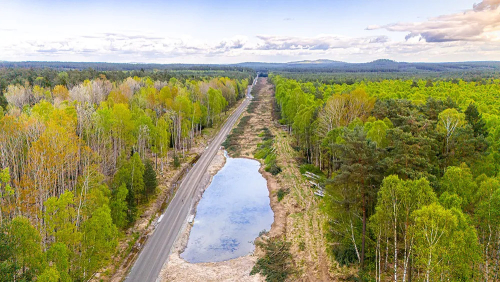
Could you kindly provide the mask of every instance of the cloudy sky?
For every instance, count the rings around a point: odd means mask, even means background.
[[[423,62],[500,60],[500,0],[360,0],[257,0],[251,1],[193,0],[165,1],[147,0],[123,1],[100,0],[0,0],[0,60],[15,61],[89,61],[167,63],[234,63],[250,61],[281,62],[300,60],[328,59],[352,62],[365,62],[383,58],[400,61]]]

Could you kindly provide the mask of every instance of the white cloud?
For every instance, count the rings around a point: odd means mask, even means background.
[[[366,30],[385,29],[389,31],[407,32],[406,39],[418,38],[425,41],[437,43],[442,42],[463,41],[500,42],[500,0],[485,0],[474,5],[472,9],[459,13],[435,17],[423,22],[397,23],[381,26],[368,26]]]
[[[281,36],[260,35],[256,37],[262,41],[254,49],[263,50],[320,50],[324,51],[334,49],[343,49],[355,47],[363,44],[384,43],[388,41],[387,36],[380,36],[355,38],[333,35],[320,35],[316,37],[303,37]]]
[[[237,36],[212,43],[202,42],[187,36],[183,38],[168,38],[157,36],[148,36],[132,34],[108,33],[77,36],[75,37],[57,38],[57,40],[41,38],[35,39],[25,39],[25,37],[31,38],[31,35],[19,38],[13,37],[0,43],[0,48],[3,59],[38,56],[53,57],[55,58],[63,56],[103,56],[110,55],[120,57],[128,57],[135,61],[140,60],[148,62],[168,58],[196,55],[201,55],[210,56],[216,54],[228,53],[235,49],[239,49],[243,48],[247,40],[245,36]]]
[[[189,35],[177,36],[170,36],[132,31],[70,34],[52,33],[37,33],[33,31],[17,31],[10,29],[0,29],[0,60],[53,60],[169,63],[173,62],[196,63],[234,63],[248,60],[280,61],[323,58],[356,62],[370,61],[380,58],[387,58],[402,61],[489,60],[500,60],[500,0],[484,0],[465,12],[435,17],[423,22],[390,24],[386,25],[370,25],[365,29],[374,32],[374,36],[346,36],[335,34],[321,34],[314,36],[255,35],[255,37],[239,35],[209,39],[195,38]],[[379,33],[388,33],[384,30],[405,32],[407,38],[399,40]]]

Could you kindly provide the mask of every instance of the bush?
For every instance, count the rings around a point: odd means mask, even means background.
[[[286,189],[280,188],[277,193],[278,202],[279,202],[289,193],[289,189]]]
[[[276,155],[274,154],[268,154],[264,161],[266,165],[265,170],[273,175],[277,175],[278,174],[282,171],[280,167],[277,165],[276,160]]]
[[[282,171],[280,167],[274,162],[273,163],[266,166],[265,169],[265,170],[273,175],[277,175],[278,174]]]
[[[265,254],[264,257],[258,259],[250,274],[253,275],[260,273],[266,277],[266,281],[273,282],[286,281],[289,276],[293,274],[292,263],[292,257],[290,253],[290,247],[291,243],[285,241],[280,238],[271,238],[266,241],[257,243],[257,245],[265,250]]]
[[[173,162],[173,164],[175,168],[179,168],[181,164],[180,161],[179,157],[176,155],[174,155]]]
[[[333,247],[332,252],[336,261],[342,266],[348,266],[353,263],[357,261],[357,258],[356,251],[353,244],[348,242],[340,242],[339,244]]]
[[[301,174],[305,174],[306,172],[310,172],[319,176],[324,176],[323,172],[317,167],[311,164],[302,164],[299,169]]]

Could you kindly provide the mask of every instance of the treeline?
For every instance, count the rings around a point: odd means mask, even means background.
[[[91,80],[104,77],[111,82],[119,82],[124,80],[128,77],[148,77],[153,80],[169,81],[172,77],[183,83],[187,80],[193,80],[207,79],[219,77],[228,77],[232,79],[242,80],[255,75],[253,70],[244,68],[216,66],[193,68],[188,69],[180,66],[170,69],[165,69],[151,68],[151,64],[148,68],[129,68],[125,70],[120,70],[104,68],[91,68],[92,63],[68,63],[51,62],[15,63],[0,62],[0,106],[5,108],[6,104],[2,96],[8,85],[14,85],[18,84],[23,86],[27,85],[53,88],[57,85],[60,85],[71,88],[87,80]],[[77,68],[80,64],[83,68]],[[130,66],[138,66],[136,65],[130,64]]]
[[[228,71],[249,72],[253,71],[251,69],[236,65],[206,64],[176,64],[132,63],[118,63],[96,62],[68,62],[46,61],[24,61],[18,62],[4,61],[0,61],[0,68],[27,68],[42,69],[46,68],[55,69],[60,71],[69,70],[78,70],[93,69],[99,71],[136,71],[173,70],[200,71],[209,71],[213,70],[220,71]]]
[[[500,272],[500,183],[498,177],[500,161],[498,149],[500,138],[498,94],[500,90],[500,80],[489,83],[435,81],[431,84],[424,80],[416,81],[387,80],[379,82],[362,82],[351,85],[303,83],[277,76],[270,76],[275,87],[276,100],[282,116],[281,123],[287,126],[297,141],[297,150],[302,152],[304,163],[313,164],[327,176],[323,183],[326,187],[325,210],[328,217],[327,236],[331,243],[328,249],[333,258],[342,265],[358,266],[362,277],[370,276],[377,281],[459,281],[498,280]]]
[[[137,217],[138,207],[154,195],[157,184],[156,171],[165,171],[173,159],[178,166],[180,157],[193,145],[194,138],[205,128],[218,124],[226,110],[244,96],[250,77],[240,80],[223,77],[180,81],[174,77],[167,81],[143,77],[129,77],[123,80],[111,81],[103,77],[85,81],[68,88],[63,84],[52,86],[20,84],[6,86],[5,97],[9,105],[0,110],[0,263],[0,281],[21,281],[25,280],[50,281],[87,281],[107,262],[115,250],[120,229],[129,226]]]
[[[478,73],[497,74],[500,70],[500,62],[493,61],[434,63],[423,63],[401,62],[385,59],[381,59],[370,62],[362,63],[350,63],[339,61],[326,60],[304,61],[281,63],[270,63],[252,62],[236,64],[239,66],[248,67],[260,72],[268,72],[266,71],[303,74],[320,73],[339,74],[346,73],[381,74],[389,73],[396,74],[412,74],[416,75],[423,74],[443,73],[459,75],[466,73]]]
[[[295,80],[302,82],[309,82],[321,84],[344,84],[351,85],[356,83],[372,81],[373,82],[380,82],[386,80],[412,80],[416,82],[421,80],[433,82],[438,81],[449,81],[457,84],[460,80],[469,82],[486,83],[490,83],[491,79],[498,77],[499,71],[487,70],[475,70],[447,71],[433,72],[429,71],[413,72],[402,71],[398,72],[335,72],[313,71],[311,70],[307,72],[273,71],[274,73],[282,77]]]

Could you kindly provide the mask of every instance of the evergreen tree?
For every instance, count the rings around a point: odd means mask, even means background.
[[[346,207],[350,209],[354,208],[361,221],[361,252],[358,256],[362,270],[364,265],[365,248],[367,235],[366,228],[367,221],[374,207],[376,196],[381,179],[382,174],[380,161],[381,155],[381,151],[377,147],[376,143],[367,138],[366,134],[362,126],[357,126],[352,130],[344,129],[344,142],[340,144],[342,164],[338,173],[334,180],[335,186],[345,191],[343,198]]]
[[[470,103],[465,112],[465,117],[466,121],[470,124],[474,132],[474,136],[476,137],[481,135],[486,137],[488,135],[487,133],[486,124],[484,120],[483,121],[482,116],[477,109],[476,105],[472,103]]]
[[[144,190],[147,198],[152,195],[153,195],[155,191],[157,186],[157,182],[156,173],[150,160],[146,160],[145,163],[145,167],[144,171],[143,180],[145,188]]]

